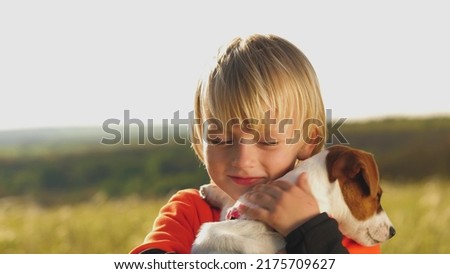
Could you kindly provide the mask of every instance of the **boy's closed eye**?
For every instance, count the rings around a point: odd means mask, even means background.
[[[223,138],[216,136],[214,137],[208,137],[207,139],[207,143],[211,145],[230,145],[234,144],[234,142],[233,138]],[[250,144],[252,143],[264,146],[269,146],[269,147],[278,145],[280,141],[276,140],[264,140],[257,142],[259,141],[253,140],[244,139],[240,141],[242,142],[240,143],[246,144]]]
[[[267,134],[262,134],[262,138],[259,140],[258,144],[266,146],[275,146],[279,144],[280,143],[280,139],[276,137],[274,137],[269,133]]]
[[[231,144],[233,143],[233,139],[231,138],[215,136],[208,136],[207,141],[208,144],[214,145],[218,145]]]
[[[260,141],[259,144],[266,146],[275,146],[279,144],[279,141],[277,140],[262,140],[264,141]]]

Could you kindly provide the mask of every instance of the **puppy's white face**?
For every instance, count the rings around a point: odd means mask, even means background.
[[[366,246],[370,246],[384,242],[391,238],[395,233],[392,223],[384,210],[377,212],[363,220],[359,220],[354,216],[349,208],[347,210],[347,215],[344,221],[338,220],[340,229],[343,234],[349,238],[350,238],[362,245]]]

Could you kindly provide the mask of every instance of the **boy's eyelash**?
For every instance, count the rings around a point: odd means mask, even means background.
[[[223,139],[216,137],[218,138],[208,138],[207,140],[209,144],[217,145],[226,144],[231,144],[232,142],[231,138],[230,140],[225,139],[224,141]]]
[[[232,138],[223,139],[219,137],[214,137],[216,138],[208,138],[207,141],[208,144],[216,145],[233,144],[233,142],[234,142]],[[275,146],[279,144],[279,141],[275,140],[273,141],[266,141],[256,142],[259,144],[265,146]],[[248,141],[250,140],[245,140]],[[256,144],[255,142],[254,144]]]
[[[274,146],[278,144],[280,142],[276,141],[263,141],[265,142],[260,142],[261,144],[269,146]]]

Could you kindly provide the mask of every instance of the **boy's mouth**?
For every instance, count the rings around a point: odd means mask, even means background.
[[[255,184],[261,180],[263,178],[259,177],[243,177],[233,176],[229,176],[230,179],[235,183],[240,185],[244,185],[247,186]]]

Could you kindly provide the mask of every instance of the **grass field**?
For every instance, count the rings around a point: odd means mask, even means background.
[[[110,254],[121,253],[127,253],[134,247],[139,244],[150,229],[153,221],[159,209],[166,199],[143,201],[135,197],[130,197],[119,200],[109,200],[102,195],[98,195],[91,201],[74,205],[45,208],[23,199],[0,199],[0,253],[106,253]],[[384,207],[396,227],[397,235],[382,246],[383,253],[401,253],[405,254],[420,253],[450,253],[450,186],[449,182],[428,181],[420,184],[408,184],[396,185],[388,183],[383,184],[384,191],[383,202]]]
[[[397,185],[387,184],[383,187],[384,192],[383,201],[383,206],[388,213],[397,230],[397,235],[382,246],[382,253],[397,254],[401,253],[430,254],[450,254],[450,183],[430,180],[420,184]]]

